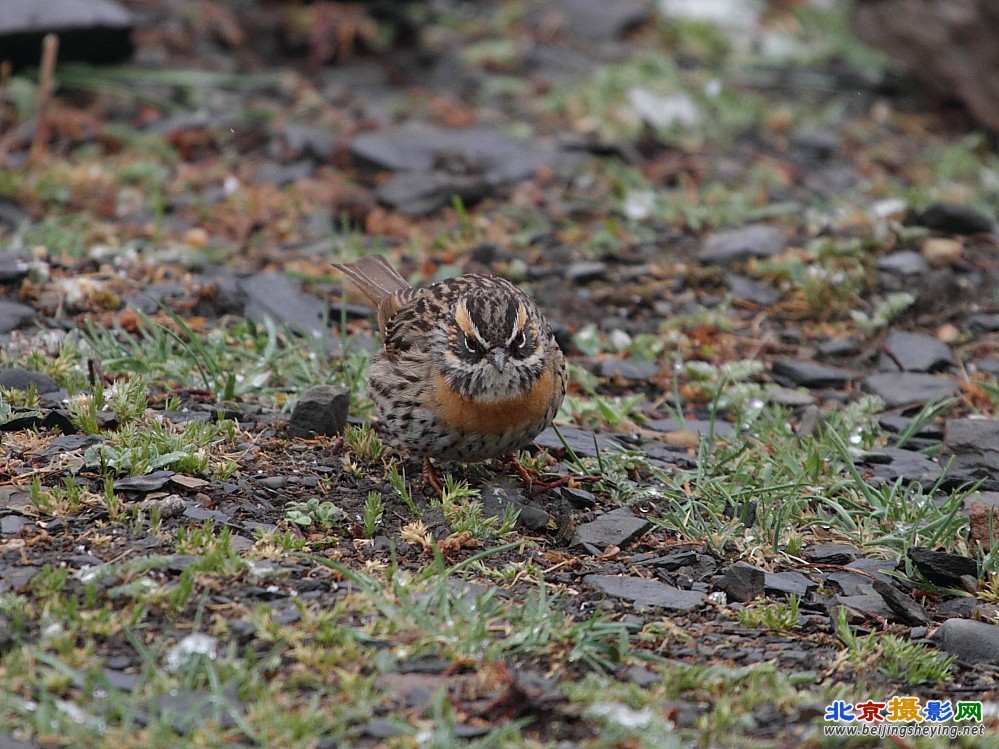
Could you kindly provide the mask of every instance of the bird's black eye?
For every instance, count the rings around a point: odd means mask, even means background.
[[[518,357],[523,358],[529,355],[533,350],[533,340],[529,335],[526,327],[515,340],[511,347],[511,353]]]
[[[462,337],[464,348],[470,354],[477,354],[481,352],[481,346],[474,336],[467,333],[464,333]]]

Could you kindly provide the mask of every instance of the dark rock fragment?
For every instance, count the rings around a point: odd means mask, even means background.
[[[328,385],[316,385],[304,393],[295,406],[290,417],[288,431],[294,437],[331,436],[342,434],[346,425],[349,405],[349,391],[345,388]]]

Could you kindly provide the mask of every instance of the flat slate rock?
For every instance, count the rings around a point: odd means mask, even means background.
[[[873,580],[859,571],[845,570],[835,570],[823,573],[823,580],[827,583],[831,583],[838,588],[843,596],[874,595]]]
[[[947,345],[931,336],[907,331],[893,331],[885,340],[883,344],[884,349],[879,360],[879,369],[886,372],[898,372],[900,366],[903,371],[912,372],[930,372],[948,368],[954,364],[952,352]]]
[[[608,271],[608,267],[606,263],[600,261],[590,260],[581,260],[570,263],[565,269],[564,275],[567,280],[573,283],[582,284],[606,279]]]
[[[6,252],[0,251],[0,283],[12,283],[20,281],[28,275],[29,267],[26,261],[18,254],[14,252]],[[20,220],[13,220],[9,222],[4,222],[3,217],[3,208],[6,202],[0,199],[0,222],[8,223],[13,228],[17,228],[23,221],[28,220],[26,216]]]
[[[898,413],[886,412],[879,417],[879,425],[884,429],[893,433],[899,433],[908,428],[913,419]],[[913,436],[914,437],[934,440],[938,442],[944,437],[944,429],[931,422],[925,422]]]
[[[914,217],[913,223],[946,234],[969,234],[988,233],[993,230],[994,223],[991,218],[970,207],[958,204],[944,203],[936,203],[931,205]]]
[[[968,323],[971,330],[975,332],[994,332],[999,331],[999,313],[978,313],[971,315],[968,319]]]
[[[0,370],[0,387],[10,390],[26,391],[33,385],[38,394],[51,392],[59,390],[59,385],[54,379],[44,374],[23,369],[18,366]]]
[[[748,563],[743,561],[738,561],[732,565],[721,575],[713,580],[713,585],[720,590],[724,591],[731,600],[742,602],[752,601],[765,595],[765,580],[766,574],[764,570]]]
[[[23,304],[16,302],[0,299],[0,334],[11,332],[22,327],[35,318],[37,314],[33,308]]]
[[[806,546],[801,553],[802,558],[814,564],[845,565],[859,558],[860,554],[859,550],[849,544],[837,543],[825,543]]]
[[[0,733],[0,749],[41,749],[41,745],[31,742],[22,741],[14,738],[8,734]]]
[[[677,611],[688,611],[701,607],[705,601],[704,594],[677,588],[655,580],[631,576],[589,575],[583,579],[586,584],[612,597],[632,601],[637,609],[660,608]]]
[[[950,419],[945,423],[944,444],[945,454],[953,457],[953,469],[961,471],[966,471],[981,475],[996,475],[999,471],[999,419]]]
[[[804,597],[808,591],[816,588],[817,584],[801,573],[792,571],[787,572],[765,573],[765,587],[768,592],[786,595],[795,595],[799,597]]]
[[[327,162],[332,156],[336,146],[336,137],[326,128],[315,127],[298,123],[289,123],[282,128],[281,135],[288,148],[296,153],[307,155],[319,162]]]
[[[425,216],[453,203],[456,197],[466,205],[473,205],[488,196],[493,189],[483,177],[474,175],[456,175],[436,170],[400,172],[377,187],[375,193],[379,202],[408,216]]]
[[[577,526],[574,543],[600,555],[608,546],[620,547],[646,533],[652,526],[650,522],[635,515],[629,507],[622,507],[598,516],[593,521]]]
[[[603,0],[556,0],[548,10],[556,10],[565,15],[567,31],[571,35],[583,40],[595,42],[616,40],[625,32],[640,24],[650,17],[652,10],[651,5],[644,0],[616,0],[612,3],[608,3]]]
[[[871,468],[874,474],[892,483],[900,478],[906,481],[919,483],[924,486],[931,485],[937,481],[943,473],[943,468],[936,462],[918,451],[896,448],[883,448],[862,455],[858,462]]]
[[[488,517],[503,518],[508,509],[516,510],[518,524],[532,531],[541,531],[547,528],[550,518],[549,513],[527,499],[522,492],[508,482],[497,482],[481,487],[480,498],[484,515]]]
[[[715,233],[707,238],[698,254],[698,260],[703,263],[727,264],[754,258],[766,258],[779,254],[785,248],[785,237],[783,231],[777,227],[765,224],[752,224],[739,228]]]
[[[472,166],[474,173],[481,174],[489,185],[498,185],[514,182],[532,177],[538,168],[546,166],[555,167],[577,163],[579,157],[552,146],[535,144],[490,127],[476,127],[465,129],[421,128],[399,128],[359,134],[352,139],[349,152],[357,159],[383,169],[396,172],[427,172],[439,167],[442,159],[456,159]]]
[[[931,637],[942,649],[966,662],[999,665],[999,626],[980,621],[952,618],[945,621]]]
[[[350,398],[348,389],[325,384],[313,386],[303,394],[296,404],[289,419],[288,431],[291,436],[306,437],[319,435],[332,436],[342,434],[346,425]]]
[[[851,381],[859,377],[858,373],[843,368],[822,364],[808,360],[778,360],[773,363],[772,374],[778,382],[810,388],[843,388]]]
[[[772,286],[745,277],[737,274],[726,274],[726,282],[732,296],[761,306],[768,306],[777,302],[781,297],[781,293]]]
[[[874,591],[882,597],[894,615],[890,619],[909,626],[927,626],[931,623],[931,619],[917,602],[903,593],[893,585],[879,580],[873,583]]]
[[[304,292],[300,281],[291,278],[281,273],[263,272],[239,280],[239,287],[246,295],[245,313],[248,318],[262,325],[269,318],[297,332],[329,343],[329,332],[323,322],[328,306],[326,302],[318,297]]]
[[[946,587],[962,587],[962,577],[968,577],[977,579],[979,572],[976,560],[966,556],[917,547],[909,547],[908,556],[922,575],[935,584]]]
[[[657,364],[640,360],[611,358],[600,360],[595,367],[595,375],[606,378],[614,378],[634,382],[647,382],[659,374],[660,369]]]
[[[877,262],[878,269],[882,272],[896,276],[902,276],[921,275],[929,272],[930,266],[920,253],[910,250],[901,250],[879,258]]]
[[[120,5],[110,0],[4,0],[0,5],[0,47],[3,51],[3,57],[19,65],[36,63],[40,58],[41,40],[48,33],[59,34],[59,61],[75,60],[102,63],[124,60],[131,55],[134,49],[130,36],[134,22],[131,13]]]
[[[681,423],[673,418],[663,418],[648,421],[642,426],[653,431],[667,433],[682,431],[695,433],[702,437],[706,437],[712,434],[717,437],[726,438],[732,435],[734,431],[733,425],[728,422],[717,420],[713,422],[706,419],[684,419]]]
[[[170,480],[174,473],[173,471],[161,470],[139,476],[127,477],[115,480],[113,488],[118,491],[150,492],[158,490],[164,487]]]
[[[596,457],[597,453],[616,452],[622,452],[622,445],[609,437],[587,430],[569,426],[560,426],[559,430],[567,445],[580,457]],[[553,428],[549,427],[538,435],[534,440],[534,444],[542,448],[555,451],[560,451],[564,450],[563,444]]]
[[[831,599],[834,604],[846,606],[851,609],[876,616],[886,620],[891,618],[892,612],[883,598],[879,594],[873,593],[853,595],[836,595]]]
[[[886,408],[897,408],[929,402],[947,397],[957,392],[959,386],[954,380],[945,376],[911,372],[879,373],[871,375],[862,381],[863,390],[878,396],[884,401]]]

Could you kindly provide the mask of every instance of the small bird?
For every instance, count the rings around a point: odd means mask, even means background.
[[[367,256],[349,264],[334,264],[375,306],[383,347],[373,358],[369,372],[370,393],[388,441],[423,458],[424,474],[435,490],[441,490],[430,457],[475,463],[510,453],[524,446],[551,424],[563,400],[566,386],[565,360],[550,327],[533,300],[506,279],[482,274],[467,274],[414,289],[382,256]]]

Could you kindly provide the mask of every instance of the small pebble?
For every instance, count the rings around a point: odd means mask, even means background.
[[[949,238],[930,237],[925,240],[921,249],[922,255],[932,267],[944,267],[953,265],[962,257],[963,246],[960,241]]]

